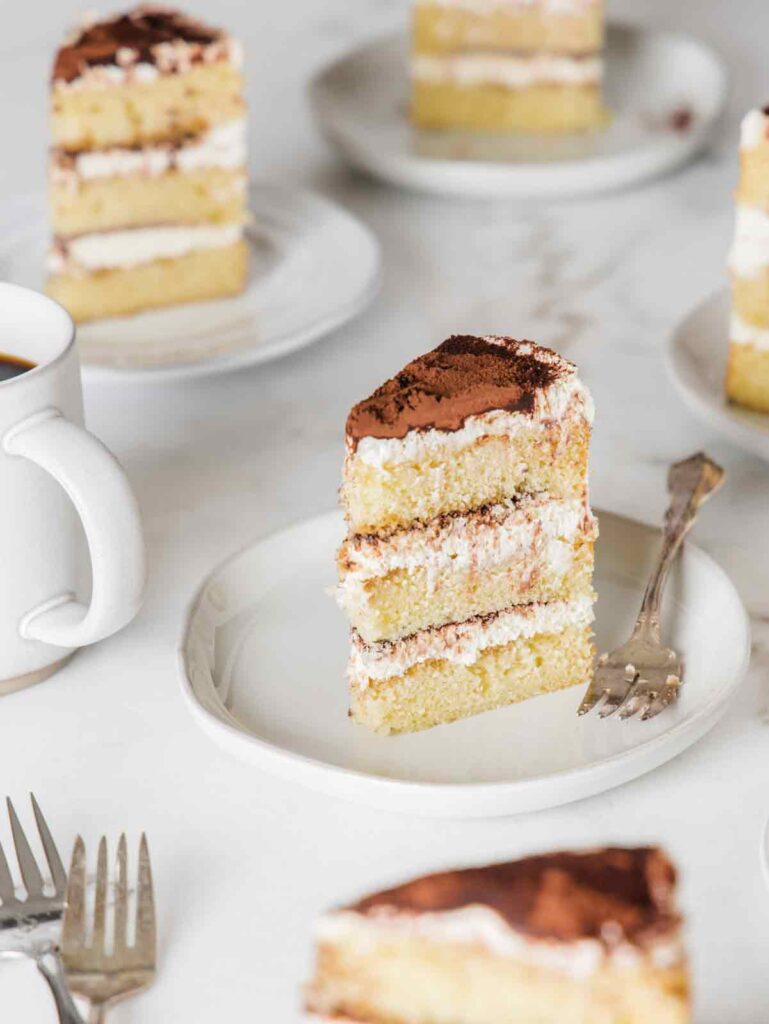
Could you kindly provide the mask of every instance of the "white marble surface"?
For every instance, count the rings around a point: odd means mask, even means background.
[[[760,1024],[769,1007],[769,900],[758,867],[759,834],[769,808],[769,688],[769,567],[766,554],[769,467],[719,441],[681,409],[663,372],[660,347],[679,315],[721,282],[730,231],[737,120],[744,107],[769,99],[765,70],[769,9],[764,0],[609,1],[616,14],[693,31],[720,47],[734,71],[735,89],[725,129],[707,157],[679,176],[599,200],[547,207],[453,203],[398,193],[349,175],[319,141],[303,99],[303,83],[310,72],[357,41],[398,26],[406,12],[404,0],[287,0],[275,6],[223,0],[189,5],[237,29],[248,46],[254,171],[316,188],[350,207],[380,234],[386,262],[383,292],[369,312],[325,343],[274,365],[231,377],[162,387],[85,385],[89,423],[122,458],[143,507],[152,573],[144,611],[125,633],[80,655],[53,682],[4,700],[0,709],[0,788],[21,802],[34,789],[66,851],[78,829],[93,846],[100,832],[149,831],[160,906],[161,956],[158,982],[147,995],[114,1011],[113,1021],[294,1021],[299,986],[309,967],[309,925],[319,909],[376,885],[438,865],[485,861],[544,848],[610,842],[663,841],[683,867],[699,1024]],[[648,778],[584,803],[519,819],[464,823],[417,821],[326,800],[258,774],[221,753],[194,725],[181,702],[175,656],[184,604],[210,566],[249,539],[330,507],[335,502],[344,418],[350,404],[413,355],[456,331],[514,333],[554,345],[579,362],[598,403],[592,474],[596,504],[654,522],[662,513],[665,464],[704,445],[729,468],[729,487],[703,514],[697,537],[731,572],[754,618],[755,658],[749,680],[724,722],[699,746]],[[0,115],[5,143],[0,167],[0,198],[42,186],[47,58],[63,27],[80,9],[76,0],[36,0],[13,8],[13,29],[0,39]],[[54,1020],[43,986],[24,965],[0,964],[0,1018],[34,1024]]]

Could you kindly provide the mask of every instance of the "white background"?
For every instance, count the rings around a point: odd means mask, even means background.
[[[247,48],[253,173],[315,188],[350,207],[380,235],[385,257],[384,289],[373,307],[354,324],[305,353],[237,376],[175,385],[85,386],[89,425],[120,455],[138,495],[145,519],[152,573],[144,611],[124,634],[80,655],[54,680],[0,704],[0,789],[23,804],[30,788],[37,793],[64,852],[80,830],[93,850],[99,833],[149,832],[160,908],[161,968],[152,991],[114,1012],[113,1021],[257,1021],[292,1024],[309,961],[311,921],[322,908],[381,884],[439,866],[484,861],[547,848],[611,842],[663,842],[681,864],[700,1024],[761,1024],[769,1010],[769,902],[759,872],[758,838],[769,807],[769,732],[766,726],[769,659],[769,467],[721,442],[682,410],[663,372],[661,346],[678,317],[722,283],[731,226],[738,117],[745,108],[769,101],[767,0],[609,0],[615,15],[694,32],[720,49],[732,69],[735,87],[727,121],[710,154],[685,173],[629,193],[565,205],[475,204],[435,200],[392,191],[349,174],[319,140],[304,100],[304,83],[313,71],[357,42],[403,24],[407,4],[390,0],[283,0],[279,3],[220,1],[189,6],[239,33]],[[728,488],[704,512],[697,539],[732,573],[754,620],[755,654],[750,679],[722,724],[698,747],[647,778],[579,805],[517,819],[467,823],[419,821],[336,802],[275,781],[230,759],[197,730],[181,702],[175,655],[185,603],[211,566],[247,541],[334,505],[347,408],[410,358],[454,332],[508,333],[552,344],[578,362],[597,399],[592,488],[596,504],[651,522],[663,512],[665,464],[704,446],[729,469]],[[0,52],[0,201],[44,185],[46,84],[53,46],[82,7],[73,0],[4,2]],[[0,1019],[35,1024],[54,1019],[42,985],[25,966],[0,964]]]

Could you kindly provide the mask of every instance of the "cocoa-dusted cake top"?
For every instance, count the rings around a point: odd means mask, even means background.
[[[89,67],[114,64],[156,63],[164,45],[172,44],[188,44],[191,51],[188,56],[194,61],[196,53],[200,60],[205,48],[227,39],[226,34],[170,7],[151,5],[142,5],[132,10],[109,19],[88,24],[77,30],[73,36],[57,53],[51,78],[56,81],[72,82]]]
[[[367,898],[348,909],[360,914],[403,913],[416,915],[454,911],[474,904],[492,908],[511,928],[534,938],[566,942],[592,938],[612,947],[622,942],[643,944],[677,928],[680,922],[674,904],[676,872],[665,854],[657,848],[609,848],[581,853],[554,853],[480,868],[459,870],[426,876]]]
[[[445,341],[433,351],[417,358],[350,411],[346,426],[347,440],[354,447],[363,438],[404,438],[409,431],[435,429],[449,432],[460,429],[468,417],[498,409],[526,414],[534,411],[538,394],[560,380],[575,375],[575,367],[553,351],[527,341],[518,341],[508,337],[455,335]]]

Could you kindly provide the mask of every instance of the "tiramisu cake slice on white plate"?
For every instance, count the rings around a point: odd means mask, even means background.
[[[676,872],[661,850],[611,848],[582,853],[556,853],[487,867],[446,872],[417,879],[321,917],[316,928],[317,956],[315,973],[306,993],[306,1007],[313,1022],[352,1021],[361,1024],[686,1024],[690,1020],[687,969],[675,896]]]
[[[572,365],[548,349],[504,337],[454,337],[413,362],[351,411],[347,424],[347,449],[341,495],[350,531],[338,554],[338,599],[353,625],[349,669],[352,718],[379,733],[415,731],[588,680],[592,664],[593,556],[596,526],[588,505],[587,466],[593,403]]]
[[[150,308],[235,294],[246,285],[247,246],[243,236],[247,213],[247,183],[244,98],[240,47],[229,35],[166,7],[142,6],[128,13],[84,25],[57,51],[51,83],[52,152],[50,158],[50,200],[53,235],[47,291],[80,320],[133,313]]]

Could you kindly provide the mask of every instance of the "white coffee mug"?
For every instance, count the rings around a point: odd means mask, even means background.
[[[34,364],[32,369],[0,382],[0,693],[7,693],[50,677],[77,648],[101,640],[129,623],[139,609],[145,576],[144,550],[138,506],[123,472],[113,455],[83,425],[82,391],[74,325],[63,308],[39,293],[13,285],[0,284],[0,353]]]

